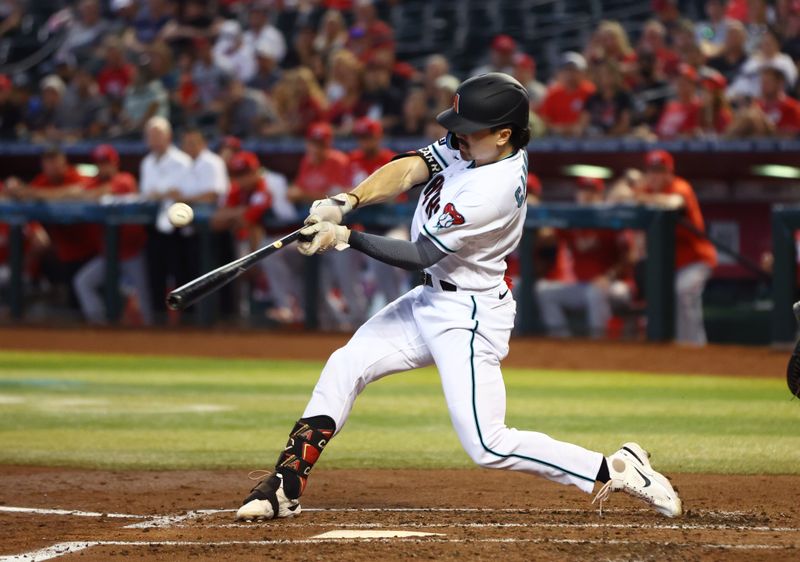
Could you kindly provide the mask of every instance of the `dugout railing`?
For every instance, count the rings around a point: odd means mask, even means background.
[[[572,204],[548,204],[529,207],[524,233],[519,249],[521,287],[518,293],[520,317],[519,330],[526,334],[534,332],[536,307],[534,293],[535,278],[533,257],[537,230],[542,227],[632,229],[644,231],[646,238],[647,257],[645,267],[647,338],[653,341],[668,341],[674,336],[674,232],[678,213],[658,209],[636,206],[579,206]],[[106,266],[105,296],[107,319],[111,325],[119,321],[122,305],[119,288],[118,240],[120,226],[127,224],[152,225],[160,208],[158,203],[117,200],[104,203],[62,202],[57,203],[0,201],[0,221],[10,225],[9,246],[10,279],[7,292],[11,317],[16,320],[23,319],[23,227],[27,222],[36,221],[46,224],[97,223],[103,225]],[[399,224],[408,224],[413,210],[413,203],[368,207],[354,213],[351,220],[371,229],[386,230]],[[207,271],[218,265],[209,222],[213,208],[200,206],[196,208],[196,217],[192,227],[196,229],[200,239],[200,263],[202,271]],[[311,330],[318,329],[319,260],[307,259],[305,273],[305,327]],[[198,303],[197,321],[202,325],[212,325],[217,317],[219,304],[215,294]],[[272,229],[290,226],[267,219],[266,225]]]

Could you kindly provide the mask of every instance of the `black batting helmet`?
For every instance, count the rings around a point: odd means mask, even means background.
[[[516,125],[521,129],[527,129],[529,121],[529,99],[527,91],[516,79],[504,73],[493,72],[471,78],[463,82],[455,93],[453,107],[442,112],[436,118],[439,123],[449,131],[453,133],[467,134],[501,125],[512,124]]]

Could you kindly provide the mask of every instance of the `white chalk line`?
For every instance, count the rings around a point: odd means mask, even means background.
[[[236,540],[224,541],[108,541],[62,542],[45,548],[16,555],[0,557],[0,562],[41,562],[97,546],[158,547],[205,547],[246,546],[272,546],[306,544],[335,543],[357,544],[362,543],[388,543],[395,541],[451,544],[466,543],[533,544],[596,545],[645,545],[652,546],[697,548],[727,550],[784,550],[787,546],[764,544],[735,544],[689,543],[650,541],[640,541],[617,539],[557,539],[535,538],[446,538],[433,537],[424,539],[413,538],[403,539],[288,539],[249,541]]]
[[[0,512],[9,513],[27,513],[41,515],[73,516],[78,517],[99,517],[129,519],[144,519],[153,518],[154,516],[130,514],[112,513],[94,512],[78,510],[54,509],[35,508],[6,506],[0,506]]]

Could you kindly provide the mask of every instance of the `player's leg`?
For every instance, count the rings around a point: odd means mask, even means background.
[[[536,296],[542,321],[549,336],[563,338],[570,337],[570,331],[565,309],[581,307],[582,295],[576,284],[542,279],[538,281],[535,288]]]
[[[599,338],[604,337],[607,331],[608,323],[611,317],[611,311],[610,300],[608,292],[593,283],[580,283],[584,293],[587,323],[590,337],[595,338]]]
[[[523,431],[505,426],[506,392],[499,363],[508,353],[508,340],[513,325],[515,305],[511,298],[500,302],[496,296],[458,296],[439,293],[432,296],[437,304],[419,310],[417,317],[440,374],[451,419],[463,446],[471,458],[481,466],[517,470],[539,475],[558,482],[575,485],[585,492],[591,492],[604,457],[601,453],[590,451],[576,445],[559,441],[539,432]],[[446,323],[436,318],[448,318]]]
[[[676,341],[698,345],[706,345],[706,336],[703,319],[702,300],[702,295],[707,281],[710,276],[711,270],[705,263],[695,263],[684,267],[676,272],[675,288],[676,300]]]
[[[299,292],[298,287],[302,292],[302,271],[303,265],[298,258],[304,257],[295,252],[280,252],[273,254],[269,259],[261,261],[261,266],[267,277],[269,284],[269,293],[274,307],[267,313],[270,319],[283,323],[291,323],[300,320],[297,310],[298,303],[297,298]]]
[[[299,512],[299,498],[305,487],[308,475],[327,443],[345,424],[356,398],[366,385],[387,375],[431,364],[432,359],[416,324],[413,313],[421,288],[416,288],[387,306],[361,326],[346,345],[332,354],[322,372],[303,415],[290,434],[286,447],[279,456],[274,475],[258,484],[252,491],[237,514],[238,519],[255,519],[291,516]]]
[[[83,314],[88,323],[101,324],[105,322],[105,309],[104,302],[99,290],[105,279],[105,261],[103,256],[97,256],[85,264],[73,277],[73,288]]]
[[[135,290],[143,323],[148,326],[153,323],[153,310],[152,301],[150,295],[150,287],[148,281],[146,264],[143,253],[120,262],[120,267],[121,273],[124,278]]]

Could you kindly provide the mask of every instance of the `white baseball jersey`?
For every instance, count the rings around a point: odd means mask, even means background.
[[[460,291],[479,292],[492,290],[502,284],[506,266],[505,258],[515,249],[521,237],[526,214],[526,191],[528,162],[526,150],[518,150],[503,160],[478,167],[472,162],[461,159],[459,151],[449,148],[444,138],[418,151],[428,164],[433,176],[422,191],[411,227],[411,240],[417,240],[420,235],[428,237],[442,251],[449,254],[427,270],[433,278],[453,283]]]

